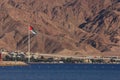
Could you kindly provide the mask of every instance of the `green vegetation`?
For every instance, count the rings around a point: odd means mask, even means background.
[[[99,64],[106,63],[120,63],[120,60],[116,58],[111,57],[113,58],[104,58],[106,59],[102,58],[94,58],[88,59],[90,58],[76,59],[71,57],[67,58],[62,57],[60,58],[50,57],[40,56],[42,57],[37,57],[31,56],[30,58],[30,62],[34,62],[49,63],[90,63],[97,64],[101,63]],[[27,57],[23,55],[15,55],[9,56],[11,55],[6,55],[3,59],[3,61],[21,61],[28,62],[28,57]]]

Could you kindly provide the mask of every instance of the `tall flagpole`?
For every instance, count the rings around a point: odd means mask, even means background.
[[[30,61],[30,54],[31,56],[30,47],[30,31],[28,26],[28,64]]]

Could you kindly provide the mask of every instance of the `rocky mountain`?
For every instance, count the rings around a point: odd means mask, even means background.
[[[31,51],[33,52],[46,53],[56,53],[70,55],[68,54],[77,55],[108,55],[120,55],[120,0],[0,0],[0,48],[2,48],[6,49],[10,51],[17,50],[24,51],[26,52],[28,48],[28,27],[31,25],[37,33],[35,36],[32,32],[30,36],[31,40]]]

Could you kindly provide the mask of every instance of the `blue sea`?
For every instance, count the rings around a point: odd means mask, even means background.
[[[28,66],[14,66],[0,67],[0,80],[120,80],[120,64],[31,64]]]

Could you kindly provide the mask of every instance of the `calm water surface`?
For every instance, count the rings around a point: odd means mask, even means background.
[[[0,80],[120,80],[120,64],[32,64],[29,66],[20,66],[4,67],[0,67]]]

